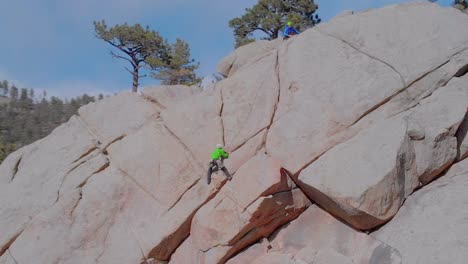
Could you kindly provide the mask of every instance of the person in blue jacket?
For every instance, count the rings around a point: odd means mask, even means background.
[[[294,35],[301,33],[292,26],[292,22],[290,21],[286,23],[288,24],[287,25],[283,34],[285,39],[287,39],[293,36]]]

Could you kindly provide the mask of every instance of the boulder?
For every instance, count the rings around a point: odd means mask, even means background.
[[[58,201],[60,188],[66,177],[80,162],[84,158],[96,148],[91,136],[76,116],[68,122],[58,127],[48,136],[28,146],[17,151],[2,164],[0,171],[7,173],[1,176],[0,189],[1,196],[0,207],[0,249],[8,248],[31,220],[44,210],[49,208]]]
[[[414,147],[407,134],[407,122],[401,118],[395,118],[376,125],[369,129],[362,132],[350,140],[335,147],[326,153],[299,174],[298,181],[299,185],[311,199],[333,214],[339,217],[359,229],[370,229],[387,221],[395,215],[406,196],[410,194],[414,188],[418,186],[418,181],[414,166]]]
[[[363,116],[367,112],[402,89],[403,85],[399,75],[386,65],[367,56],[338,40],[311,29],[297,36],[286,46],[282,46],[279,52],[279,62],[280,98],[274,120],[269,133],[266,146],[269,153],[283,161],[286,169],[295,174],[325,151],[336,144],[331,137],[349,127]],[[323,54],[327,54],[327,59],[323,61]]]
[[[320,26],[316,29],[338,39],[373,58],[386,64],[400,74],[406,85],[410,84],[449,61],[453,56],[468,47],[468,28],[459,26],[468,23],[468,17],[454,8],[441,8],[438,4],[426,2],[407,3],[389,6],[367,12],[357,13],[351,16],[340,17]],[[452,29],[458,30],[438,30],[439,28]]]
[[[254,42],[240,47],[226,57],[218,64],[217,71],[222,75],[226,77],[230,77],[240,69],[244,67],[249,64],[251,64],[270,53],[274,52],[277,47],[281,45],[282,41],[281,39],[271,41],[265,40],[258,40]]]
[[[316,206],[313,205],[297,218],[270,238],[270,245],[258,244],[239,254],[226,263],[231,264],[256,263],[302,263],[327,264],[360,263],[364,264],[393,263],[402,263],[401,257],[398,251],[387,245],[363,233],[354,230],[336,219]]]
[[[91,134],[105,147],[130,132],[139,128],[152,118],[156,116],[160,109],[156,104],[149,102],[135,93],[127,92],[123,92],[115,96],[104,99],[98,102],[91,103],[79,109],[80,120],[88,129]]]
[[[466,191],[468,187],[468,160],[465,159],[451,168],[445,176],[423,188],[410,197],[408,199],[393,220],[371,235],[397,249],[406,263],[423,263],[427,264],[444,263],[465,263],[468,257],[466,249],[468,245],[468,212],[465,207],[468,202],[468,196]]]
[[[165,126],[185,147],[187,152],[197,161],[200,166],[207,167],[208,162],[211,157],[211,152],[215,149],[216,145],[224,142],[223,136],[224,134],[221,113],[223,104],[220,91],[218,90],[211,94],[202,93],[184,100],[175,107],[167,109],[161,113],[161,117]]]
[[[457,156],[458,151],[456,134],[468,111],[468,90],[466,85],[468,82],[468,76],[461,78],[454,78],[442,89],[437,90],[429,97],[420,102],[420,105],[409,112],[409,120],[410,126],[416,127],[425,134],[424,138],[414,142],[418,175],[422,184],[426,184],[438,176],[454,162]]]
[[[199,93],[203,90],[201,88],[194,86],[189,87],[184,85],[164,85],[162,86],[154,86],[146,87],[142,89],[141,93],[143,97],[157,105],[159,108],[164,109],[172,107],[176,105],[180,102]]]
[[[223,123],[225,145],[232,149],[236,149],[264,129],[270,127],[279,98],[279,82],[277,76],[277,53],[275,52],[263,58],[254,64],[244,67],[235,75],[218,83],[217,87],[221,92],[223,105],[221,115]]]

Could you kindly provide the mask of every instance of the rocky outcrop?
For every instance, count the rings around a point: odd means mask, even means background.
[[[465,263],[468,256],[466,250],[468,243],[468,226],[466,205],[468,201],[468,196],[466,191],[468,187],[468,160],[464,160],[451,168],[446,175],[417,192],[407,200],[400,211],[392,221],[371,235],[397,249],[406,263]]]
[[[225,186],[217,196],[197,212],[192,223],[190,236],[181,248],[176,251],[172,258],[170,263],[224,263],[234,254],[263,237],[267,237],[279,227],[289,222],[296,217],[309,206],[310,202],[299,189],[294,189],[293,183],[285,173],[281,173],[281,164],[277,161],[262,155],[258,155],[245,164],[236,174],[234,179]]]
[[[241,253],[229,261],[228,264],[258,263],[312,263],[316,264],[337,263],[369,263],[373,264],[382,263],[403,263],[401,257],[398,252],[389,246],[363,233],[355,231],[314,205],[308,209],[299,217],[270,238],[270,241],[265,241],[261,244],[258,244]]]
[[[240,69],[244,67],[249,64],[253,64],[260,59],[270,53],[275,53],[277,47],[282,43],[281,39],[279,39],[274,41],[260,40],[248,45],[242,46],[221,61],[218,66],[217,69],[219,73],[226,77],[230,77]]]
[[[414,263],[431,263],[418,252],[426,251],[439,263],[455,263],[464,257],[463,239],[456,239],[454,234],[465,230],[463,198],[463,171],[468,153],[467,133],[468,85],[468,16],[455,10],[442,8],[430,3],[408,3],[360,13],[348,13],[287,40],[259,41],[238,49],[220,64],[220,71],[228,77],[204,92],[195,87],[169,86],[145,88],[141,94],[123,93],[83,107],[78,114],[47,137],[13,153],[0,166],[0,263],[169,263],[173,264],[256,263],[400,263],[409,259]],[[234,176],[231,182],[221,173],[214,174],[211,185],[206,184],[207,162],[216,143],[224,143],[231,156],[224,164]],[[441,236],[445,245],[459,244],[450,248],[427,243]],[[439,224],[451,223],[446,236]],[[420,212],[430,207],[432,218]],[[414,237],[403,235],[414,232]]]

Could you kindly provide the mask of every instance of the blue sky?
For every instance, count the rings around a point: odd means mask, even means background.
[[[19,86],[24,87],[48,90],[50,94],[66,97],[87,93],[96,94],[101,93],[110,93],[131,88],[131,76],[123,69],[124,63],[109,56],[110,46],[94,37],[92,21],[105,19],[108,25],[126,22],[131,24],[138,23],[149,26],[171,41],[177,38],[182,38],[190,44],[193,57],[202,64],[198,72],[201,76],[214,74],[217,62],[233,50],[233,39],[232,32],[228,25],[229,20],[242,14],[246,8],[255,4],[258,0],[80,0],[44,0],[40,1],[22,0],[0,0],[0,80],[4,79],[11,80]],[[319,7],[319,15],[324,22],[347,9],[356,11],[379,7],[394,3],[409,2],[401,0],[316,0]],[[148,78],[141,79],[142,85],[157,84],[156,80]],[[450,4],[451,0],[440,0],[439,4],[446,6]]]

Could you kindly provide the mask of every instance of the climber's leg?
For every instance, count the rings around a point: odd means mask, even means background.
[[[223,167],[222,170],[226,176],[228,180],[232,180],[232,177],[226,167]]]

